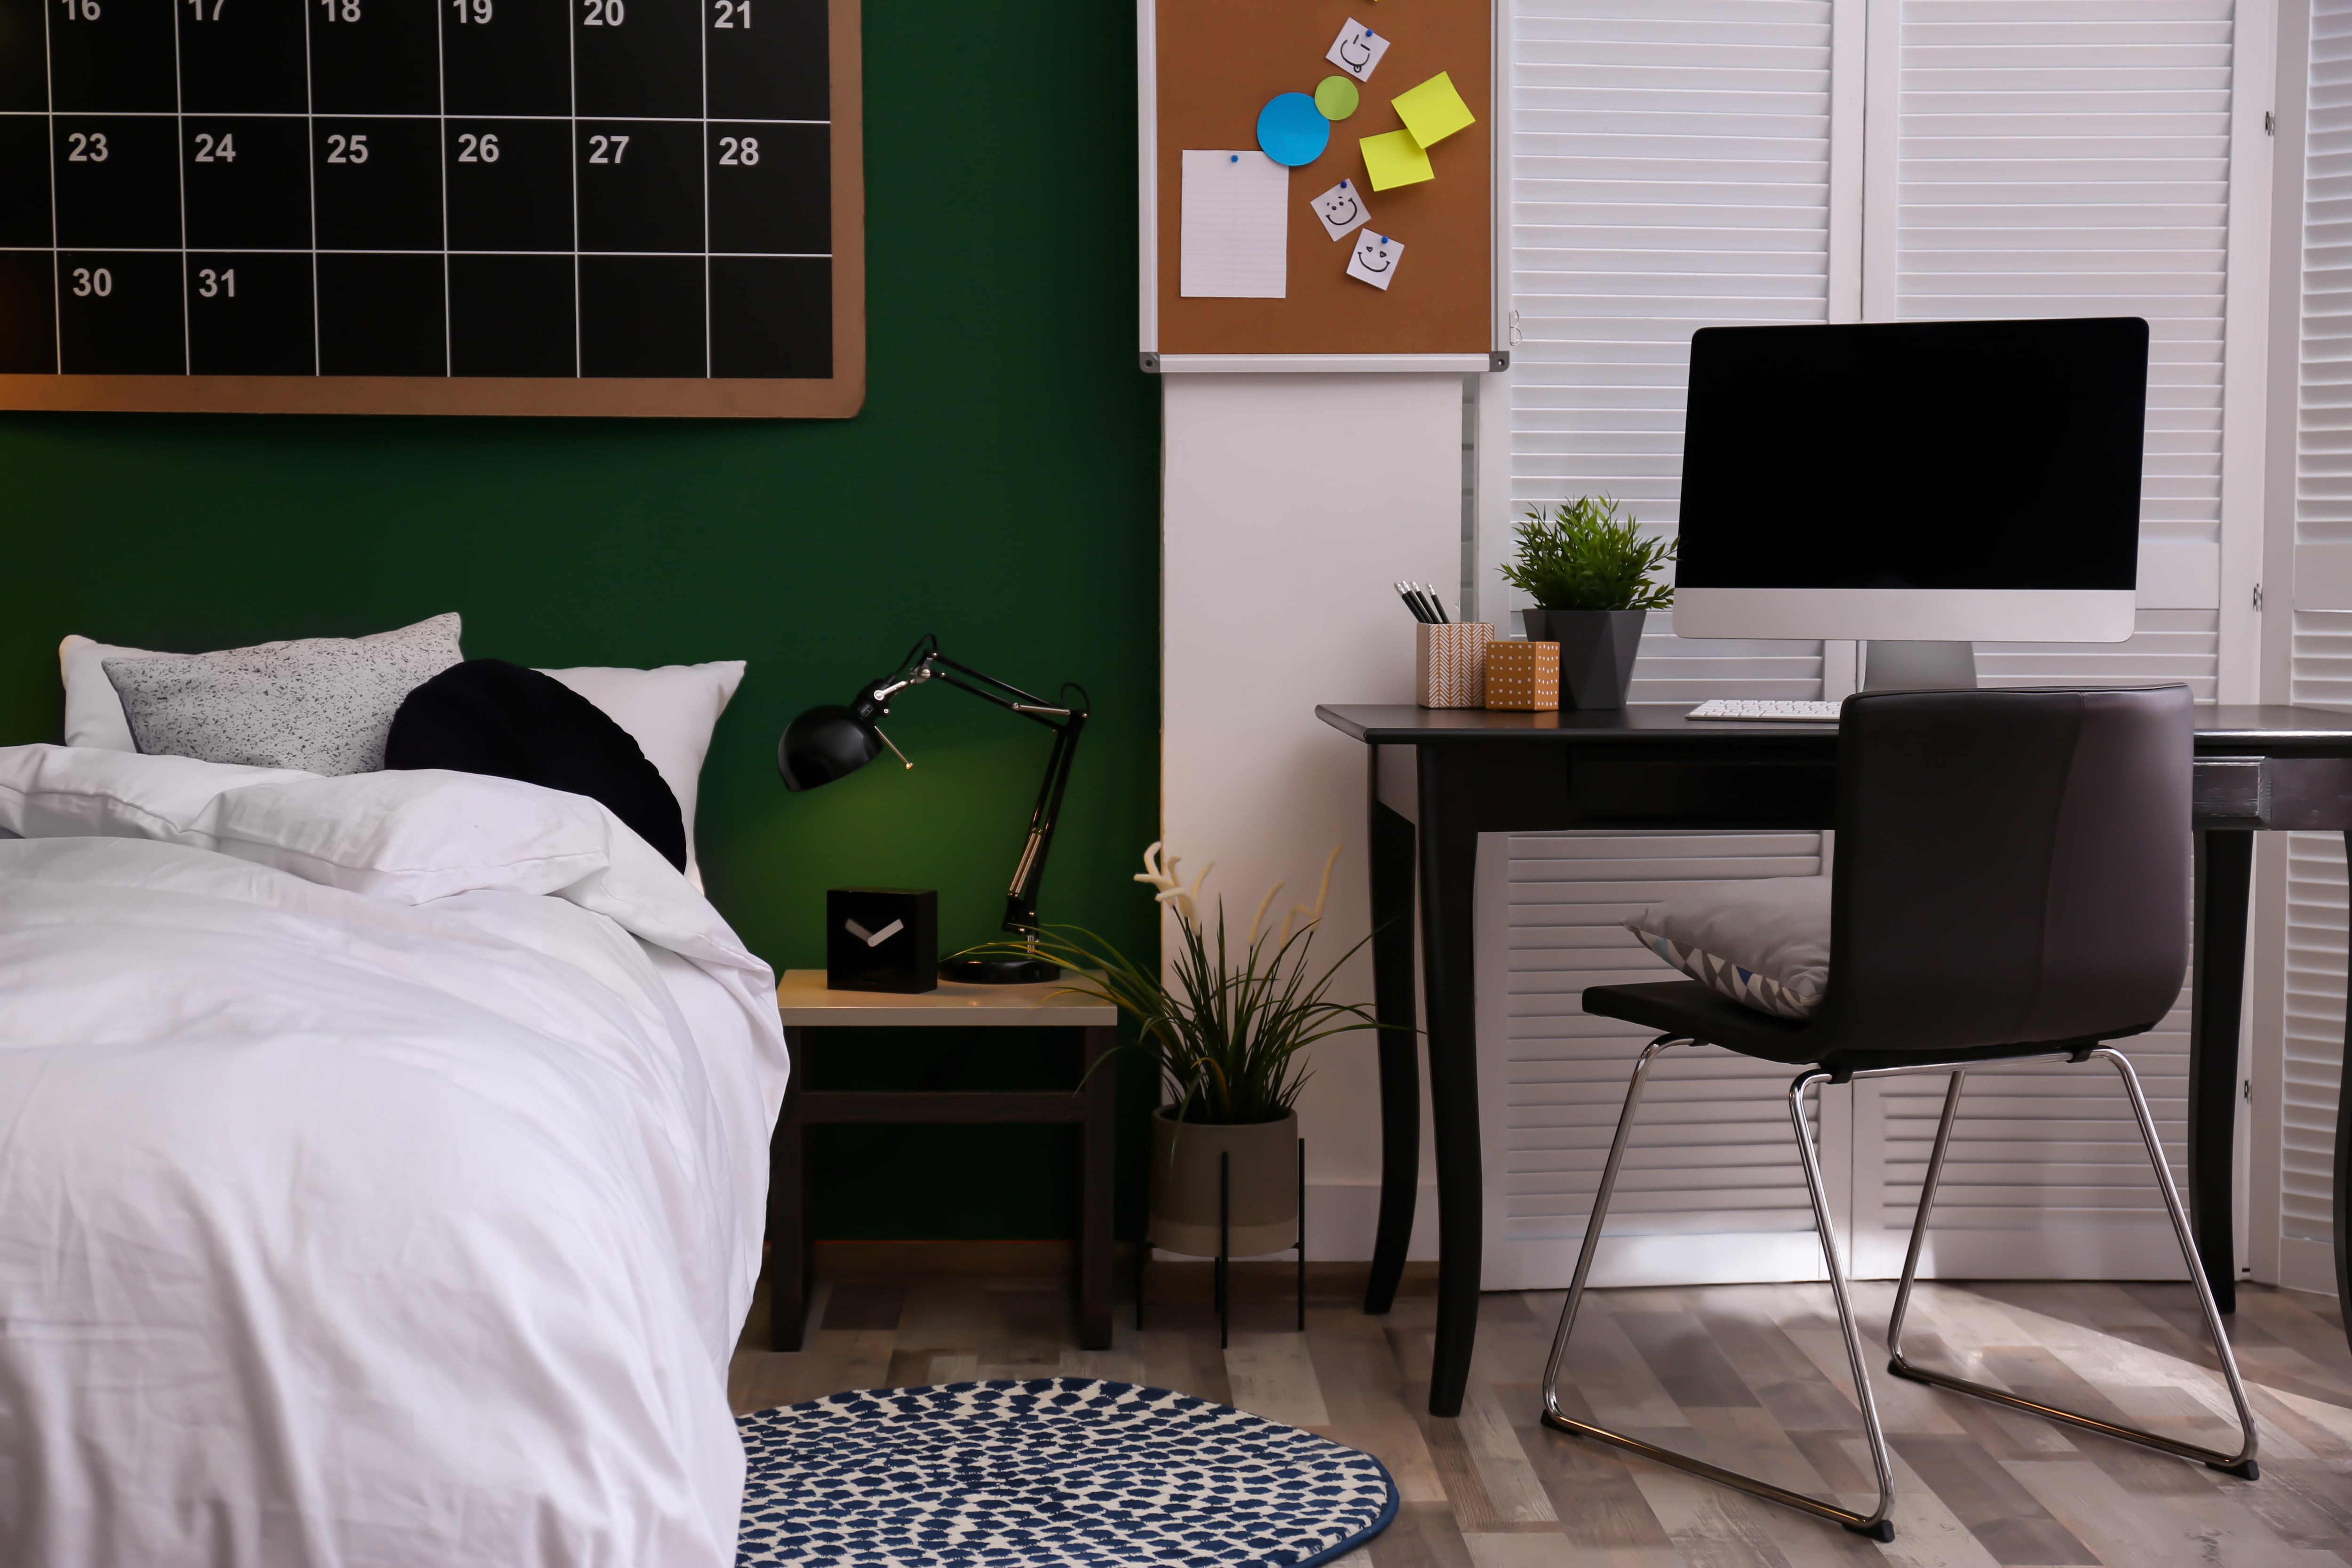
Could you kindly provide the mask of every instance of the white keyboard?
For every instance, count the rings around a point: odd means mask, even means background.
[[[1695,720],[1752,721],[1833,722],[1839,718],[1841,704],[1833,701],[1711,700],[1694,708],[1686,717]]]

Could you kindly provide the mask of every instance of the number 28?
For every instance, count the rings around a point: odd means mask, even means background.
[[[760,160],[759,142],[753,137],[721,136],[719,140],[722,153],[719,161],[722,166],[756,165]]]

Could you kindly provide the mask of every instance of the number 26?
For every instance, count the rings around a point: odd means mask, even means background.
[[[716,29],[730,29],[739,26],[745,30],[752,26],[751,0],[717,0],[716,7],[717,18],[713,25]],[[735,18],[740,17],[740,24]]]

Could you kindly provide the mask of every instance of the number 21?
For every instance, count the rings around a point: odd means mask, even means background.
[[[713,25],[716,29],[731,29],[739,25],[734,18],[740,16],[740,28],[749,29],[752,24],[751,0],[716,0],[717,19]]]

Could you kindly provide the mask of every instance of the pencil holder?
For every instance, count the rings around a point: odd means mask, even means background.
[[[1482,707],[1485,701],[1485,661],[1493,636],[1493,626],[1484,623],[1416,624],[1416,700],[1419,706],[1436,709]]]
[[[1548,641],[1496,640],[1486,647],[1484,708],[1499,710],[1557,710],[1559,706],[1559,644]]]

